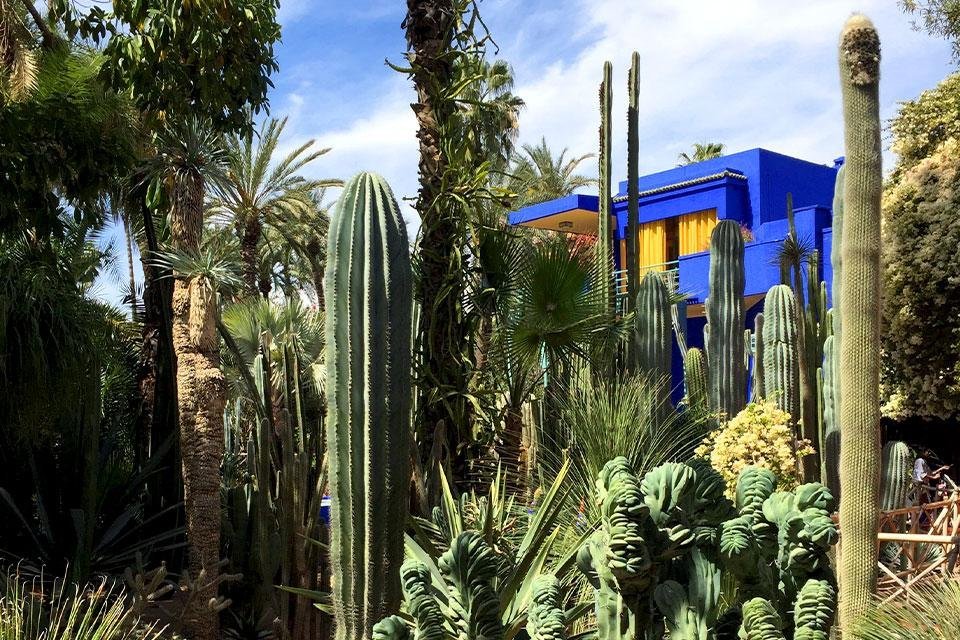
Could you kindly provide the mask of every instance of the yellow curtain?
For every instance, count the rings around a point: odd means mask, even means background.
[[[664,270],[663,264],[666,260],[666,220],[660,220],[639,225],[639,253],[638,260],[640,267],[640,276],[644,275],[649,270]]]
[[[715,209],[711,209],[684,215],[679,217],[679,255],[686,255],[708,250],[711,233],[717,222]]]

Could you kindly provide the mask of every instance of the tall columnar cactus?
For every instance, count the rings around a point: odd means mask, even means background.
[[[639,68],[640,60],[639,53],[634,51],[631,58],[631,65],[628,75],[627,145],[627,192],[628,198],[627,205],[626,244],[627,299],[631,305],[638,294],[639,284],[639,124]]]
[[[696,411],[709,411],[709,405],[707,375],[706,363],[703,352],[696,348],[690,348],[687,352],[684,362],[684,380],[687,406]]]
[[[798,355],[798,326],[794,293],[788,285],[776,285],[768,291],[765,299],[763,325],[764,389],[767,399],[775,401],[779,408],[789,413],[795,425],[799,420],[801,408],[799,383],[800,373]]]
[[[830,335],[825,339],[823,351],[822,382],[821,388],[823,419],[823,450],[822,480],[835,495],[839,495],[840,431],[836,392],[839,385],[836,374],[836,336]]]
[[[711,407],[729,417],[735,416],[746,405],[746,371],[744,365],[744,309],[743,298],[745,281],[744,264],[744,244],[739,225],[731,220],[721,220],[712,231],[710,248],[709,295],[706,304],[707,327],[705,331],[709,377]]]
[[[403,557],[403,537],[408,499],[409,471],[406,455],[396,455],[407,450],[410,425],[410,402],[412,279],[406,230],[398,205],[387,183],[378,175],[362,173],[348,181],[331,217],[326,272],[326,350],[328,402],[327,444],[332,508],[331,537],[332,594],[337,640],[370,638],[374,623],[399,609],[401,598],[399,570]]]
[[[843,235],[845,165],[841,165],[836,177],[832,210],[832,241],[830,258],[832,271],[831,305],[832,333],[834,337],[834,352],[833,357],[835,370],[839,367],[841,328],[842,319],[839,312],[842,296],[843,259],[841,250]],[[834,411],[839,420],[839,379],[835,378],[833,396]],[[839,448],[835,454],[839,457]]]
[[[880,246],[882,171],[878,88],[879,80],[880,45],[878,34],[869,19],[856,14],[848,20],[840,36],[839,58],[845,133],[844,201],[842,245],[840,368],[837,373],[840,380],[841,463],[840,468],[841,497],[840,518],[843,529],[843,545],[839,568],[841,593],[840,622],[842,630],[850,629],[860,614],[868,607],[876,587],[877,571],[877,535],[880,492],[880,282]]]
[[[912,474],[914,459],[910,448],[906,443],[899,441],[889,441],[882,450],[882,487],[881,508],[886,511],[900,509],[906,506],[912,479]]]
[[[753,376],[751,394],[751,399],[754,403],[760,401],[766,397],[765,387],[764,350],[763,332],[764,320],[764,316],[762,312],[755,315],[753,337],[754,345]]]
[[[599,143],[599,200],[598,223],[598,240],[595,244],[597,267],[596,273],[600,283],[604,307],[609,309],[613,308],[614,297],[613,264],[611,222],[612,208],[611,176],[612,124],[611,120],[612,98],[612,65],[608,60],[603,67],[603,79],[599,89],[600,112]]]
[[[637,297],[634,338],[638,359],[638,370],[653,378],[666,380],[668,389],[670,380],[672,347],[671,340],[671,330],[672,326],[669,294],[663,279],[655,272],[648,272],[641,283]]]

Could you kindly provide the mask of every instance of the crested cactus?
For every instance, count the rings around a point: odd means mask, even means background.
[[[686,403],[688,407],[696,411],[709,411],[709,405],[706,363],[702,350],[695,348],[690,348],[687,352],[684,362],[684,380],[686,395]]]
[[[842,259],[840,314],[842,333],[839,341],[840,419],[841,428],[840,473],[841,494],[840,515],[844,534],[839,566],[840,587],[842,592],[839,620],[842,631],[851,629],[859,615],[869,606],[877,581],[877,537],[880,493],[880,291],[880,244],[882,175],[881,130],[878,95],[880,51],[879,37],[871,21],[863,15],[854,15],[846,23],[840,36],[839,57],[845,136],[844,203],[841,253]]]
[[[746,370],[744,366],[744,308],[743,299],[745,282],[744,263],[744,243],[739,225],[731,220],[721,220],[712,231],[710,247],[709,288],[708,298],[705,303],[706,309],[708,341],[706,345],[709,376],[711,407],[729,418],[737,414],[746,405]]]
[[[753,365],[753,375],[751,395],[751,401],[756,402],[760,401],[766,397],[765,386],[764,353],[763,333],[764,317],[762,312],[755,315],[753,337],[755,343]]]
[[[553,574],[543,574],[534,580],[531,590],[531,600],[527,617],[527,630],[530,640],[566,640],[566,618],[563,606],[563,600],[558,579]]]
[[[837,594],[834,586],[829,580],[813,579],[808,579],[799,591],[794,608],[794,633],[793,640],[828,640],[830,636],[830,630],[834,622],[836,611]]]
[[[406,560],[401,570],[404,598],[415,629],[411,629],[399,616],[388,616],[374,626],[374,639],[379,640],[404,640],[414,637],[418,640],[442,640],[449,638],[487,640],[500,640],[505,636],[499,610],[499,599],[494,587],[499,561],[482,536],[477,531],[465,531],[456,537],[437,563],[443,583],[443,591],[433,589],[431,572],[427,565],[418,560]],[[557,619],[541,608],[537,613],[547,616],[553,624]],[[562,639],[562,635],[540,636],[545,639]]]
[[[907,504],[908,496],[912,481],[912,474],[914,458],[908,445],[900,441],[889,441],[882,450],[882,486],[881,509],[886,511],[904,508]]]
[[[783,623],[779,614],[771,604],[762,598],[754,598],[743,604],[742,614],[743,619],[739,637],[743,640],[784,640]]]
[[[407,457],[395,453],[406,450],[410,426],[410,400],[412,279],[407,238],[401,212],[387,183],[375,174],[362,173],[347,182],[331,218],[326,275],[326,357],[329,395],[327,433],[332,511],[330,555],[333,574],[332,597],[338,640],[370,638],[375,623],[398,610],[401,598],[399,570],[403,557],[403,537],[409,480]]]
[[[634,336],[634,345],[637,356],[638,370],[657,382],[664,381],[666,390],[671,387],[672,357],[671,326],[671,306],[666,285],[656,272],[648,272],[641,283],[637,297]],[[668,397],[658,399],[653,410],[654,424],[665,425],[672,408]]]
[[[767,292],[764,304],[763,334],[764,376],[764,390],[768,400],[775,401],[780,409],[789,413],[795,426],[799,421],[801,408],[799,379],[800,375],[798,356],[798,326],[794,293],[788,285],[776,285]]]
[[[642,638],[648,633],[656,635],[664,620],[652,617],[654,600],[675,639],[679,630],[708,628],[716,619],[719,574],[706,558],[715,543],[717,526],[732,513],[732,507],[723,494],[724,484],[718,473],[701,461],[685,464],[669,463],[653,469],[640,481],[634,474],[627,460],[621,457],[607,462],[597,481],[597,500],[602,506],[602,525],[578,552],[577,564],[594,588],[599,639],[606,640]],[[687,586],[666,581],[680,556],[688,559]],[[702,546],[706,555],[698,559],[697,552]]]

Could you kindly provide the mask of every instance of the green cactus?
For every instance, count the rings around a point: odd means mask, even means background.
[[[882,448],[882,486],[881,509],[887,511],[904,508],[907,504],[908,494],[911,486],[914,458],[910,448],[906,443],[899,441],[890,441]]]
[[[604,308],[612,310],[615,298],[614,291],[611,221],[612,209],[611,175],[612,125],[611,119],[612,101],[612,64],[608,61],[603,64],[603,78],[599,92],[600,109],[599,146],[599,179],[598,242],[595,243],[597,266],[596,273],[600,283]]]
[[[794,631],[793,640],[828,640],[830,636],[830,630],[833,625],[836,613],[837,593],[833,584],[829,580],[809,579],[799,591],[794,608]]]
[[[500,562],[478,532],[466,531],[455,538],[450,547],[440,558],[439,567],[447,583],[447,605],[449,612],[449,622],[454,637],[463,640],[484,639],[499,640],[504,633],[500,617],[498,596],[494,584]]]
[[[742,610],[743,619],[739,637],[743,640],[786,640],[783,631],[783,622],[777,610],[767,601],[762,598],[754,598],[744,603]]]
[[[880,289],[880,254],[882,171],[881,127],[878,96],[880,49],[878,33],[869,19],[855,14],[846,23],[840,37],[839,56],[845,136],[844,205],[843,209],[841,298],[840,313],[842,332],[839,342],[840,417],[841,431],[840,466],[841,500],[839,517],[843,525],[843,548],[839,564],[840,587],[842,594],[839,619],[841,630],[851,629],[857,619],[869,606],[876,587],[877,571],[877,539],[880,492]]]
[[[672,355],[671,326],[671,305],[667,288],[661,277],[656,272],[648,272],[641,283],[637,297],[634,336],[634,346],[637,358],[638,370],[647,375],[650,380],[665,381],[665,389],[671,389]],[[653,409],[653,420],[655,425],[666,425],[672,410],[669,397],[665,396],[658,401]]]
[[[418,640],[442,640],[446,637],[445,620],[442,609],[434,597],[431,588],[431,576],[428,567],[420,561],[414,560],[407,560],[401,568],[401,582],[408,611],[416,624],[417,631],[416,636]]]
[[[716,541],[717,525],[732,514],[732,506],[725,497],[722,477],[701,460],[686,464],[670,463],[654,468],[639,482],[626,459],[621,457],[607,462],[597,481],[597,500],[602,506],[601,526],[580,550],[577,559],[578,566],[594,587],[598,635],[603,640],[631,640],[661,633],[665,621],[674,637],[679,638],[680,629],[709,629],[716,619],[719,574],[708,558]],[[685,583],[676,582],[677,557],[686,562]],[[654,600],[666,620],[653,616]]]
[[[408,456],[395,453],[407,450],[410,425],[410,403],[412,279],[407,238],[401,212],[387,183],[375,174],[360,173],[347,183],[331,217],[326,275],[326,354],[328,402],[327,442],[332,510],[330,555],[333,572],[332,599],[338,640],[369,638],[375,623],[398,610],[401,598],[399,570],[403,557],[403,542],[409,480]]]
[[[753,340],[755,345],[753,363],[753,382],[751,392],[751,402],[758,402],[766,397],[765,387],[764,352],[763,332],[764,320],[763,312],[756,314],[754,322]]]
[[[709,410],[709,405],[706,364],[703,351],[696,348],[690,348],[687,352],[684,362],[684,380],[687,406],[696,411],[705,412]]]
[[[402,618],[396,615],[392,615],[380,621],[374,625],[372,632],[372,640],[413,640],[414,636],[411,632],[410,628]]]
[[[640,57],[638,52],[634,51],[631,57],[631,64],[628,74],[627,146],[627,215],[625,253],[627,277],[627,293],[628,306],[636,300],[640,287],[639,270],[639,113],[638,107],[639,99],[639,69]],[[623,311],[630,311],[629,307]]]
[[[823,415],[823,458],[824,462],[822,472],[824,482],[835,495],[839,495],[839,472],[840,434],[836,392],[838,387],[836,372],[836,355],[835,350],[836,336],[831,335],[825,339],[823,351],[822,382],[821,388]]]
[[[709,370],[710,399],[712,408],[729,418],[736,415],[746,405],[746,371],[744,367],[744,310],[743,299],[745,280],[743,257],[744,253],[744,243],[739,225],[731,220],[720,220],[712,232],[710,246],[709,295],[705,302],[707,322],[705,337]]]
[[[553,574],[544,574],[536,578],[532,584],[530,602],[527,618],[527,630],[530,640],[567,640],[566,619],[562,604],[562,596],[559,582]]]
[[[764,370],[764,389],[768,399],[776,402],[779,408],[789,413],[795,425],[800,418],[801,406],[799,379],[800,375],[798,355],[798,328],[795,299],[792,289],[786,285],[776,285],[767,292],[764,304],[763,336]]]

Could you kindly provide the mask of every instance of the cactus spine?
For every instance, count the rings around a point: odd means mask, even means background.
[[[880,206],[882,186],[881,148],[878,87],[879,79],[880,45],[877,33],[869,18],[855,14],[846,23],[840,37],[839,58],[845,133],[844,210],[842,246],[840,366],[838,372],[841,388],[840,520],[843,528],[843,546],[839,567],[841,595],[839,619],[842,631],[849,630],[869,604],[876,587],[880,464],[880,412],[879,383],[880,359]]]
[[[603,67],[603,79],[599,89],[600,112],[601,117],[599,131],[599,188],[598,241],[596,245],[597,276],[601,284],[602,300],[605,309],[613,309],[614,292],[611,220],[612,195],[611,190],[611,175],[612,169],[611,160],[612,138],[611,114],[612,104],[612,65],[608,60]]]
[[[789,413],[794,424],[799,424],[801,408],[799,378],[800,374],[798,358],[798,327],[795,298],[792,289],[786,285],[776,285],[768,291],[764,304],[763,336],[764,346],[764,387],[767,399],[776,401],[778,407]]]
[[[687,406],[696,411],[709,411],[707,373],[706,364],[703,352],[696,348],[690,348],[687,352],[684,362],[684,379],[687,401]]]
[[[882,450],[882,492],[881,507],[884,511],[899,509],[906,506],[908,495],[912,480],[912,473],[914,458],[908,445],[900,441],[889,441]]]
[[[639,53],[634,51],[631,58],[631,65],[628,75],[627,145],[628,166],[627,171],[627,191],[628,197],[626,235],[626,249],[625,253],[627,277],[627,299],[632,303],[638,294],[639,284],[639,228],[639,117],[638,113],[639,91]]]
[[[713,230],[711,238],[709,277],[709,297],[706,304],[707,330],[709,334],[707,345],[711,407],[729,418],[736,415],[746,405],[746,371],[744,367],[744,316],[743,299],[745,280],[743,257],[744,253],[744,244],[739,225],[731,220],[721,220]]]
[[[370,638],[375,623],[398,610],[401,599],[399,569],[403,560],[403,539],[409,479],[407,456],[396,453],[407,450],[410,425],[410,403],[412,279],[406,230],[396,201],[387,183],[377,175],[361,172],[346,184],[330,222],[326,275],[326,357],[329,394],[327,434],[332,511],[330,555],[333,572],[332,595],[338,640]]]

